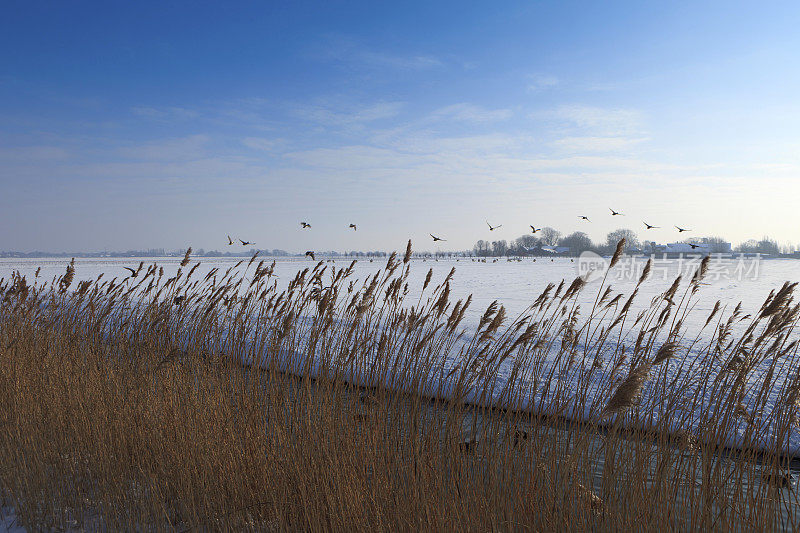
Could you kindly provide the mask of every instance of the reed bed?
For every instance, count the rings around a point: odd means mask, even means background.
[[[135,277],[74,282],[75,264],[52,281],[14,276],[0,282],[0,507],[13,508],[20,524],[31,530],[246,530],[261,531],[318,530],[763,530],[798,529],[800,516],[790,473],[800,402],[800,369],[796,329],[800,307],[792,298],[796,283],[777,288],[758,310],[730,309],[720,301],[697,332],[687,327],[708,265],[704,261],[690,280],[677,279],[637,315],[631,311],[639,286],[630,294],[615,294],[603,280],[591,309],[581,310],[576,297],[587,288],[582,278],[547,286],[521,315],[509,318],[500,302],[487,307],[476,327],[462,326],[471,298],[451,301],[452,273],[436,281],[430,271],[418,296],[408,287],[411,242],[403,258],[395,255],[369,279],[356,279],[352,270],[320,262],[301,271],[280,289],[272,265],[257,259],[199,276],[188,251],[176,276],[166,276],[160,266],[140,264]],[[638,285],[648,283],[646,268]]]

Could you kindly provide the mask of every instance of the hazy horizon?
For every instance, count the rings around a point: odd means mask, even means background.
[[[226,251],[227,235],[287,251],[399,249],[411,237],[417,250],[435,250],[428,233],[446,238],[441,250],[470,250],[477,240],[515,239],[535,227],[552,226],[565,234],[583,230],[596,242],[617,228],[631,228],[642,238],[667,243],[693,236],[720,236],[734,243],[770,236],[781,244],[798,243],[800,176],[798,19],[800,4],[784,1],[768,5],[720,2],[675,6],[624,2],[588,4],[570,2],[468,6],[461,3],[409,4],[386,7],[371,3],[214,6],[141,2],[134,4],[17,4],[6,7],[0,26],[0,110],[1,250],[62,252],[187,247]],[[643,231],[643,221],[662,228]],[[679,235],[674,224],[694,230]],[[485,222],[504,227],[490,233]],[[612,218],[609,207],[626,214]]]
[[[269,246],[269,243],[250,243],[246,247],[237,242],[233,245],[218,246],[206,248],[189,245],[172,248],[161,247],[85,249],[68,249],[64,250],[42,249],[22,250],[0,249],[0,254],[24,254],[31,256],[68,258],[70,254],[82,257],[101,257],[96,254],[109,254],[116,258],[135,257],[182,257],[190,247],[192,256],[216,257],[205,254],[217,254],[221,257],[248,257],[254,252],[270,255],[303,256],[307,250],[299,248],[284,248]],[[472,246],[463,248],[448,247],[446,243],[431,244],[430,240],[411,241],[414,256],[445,254],[454,255],[476,253],[477,244],[482,241],[490,248],[495,241],[504,241],[508,246],[509,256],[517,255],[513,250],[520,247],[527,248],[529,253],[538,246],[546,250],[558,246],[570,246],[574,243],[560,242],[555,245],[549,244],[537,234],[527,233],[510,238],[478,239]],[[368,254],[378,253],[387,254],[392,252],[405,253],[408,241],[395,243],[384,243],[376,247],[367,249],[347,248],[316,248],[312,250],[318,255],[330,254],[347,255],[351,253]],[[636,232],[636,239],[633,245],[636,252],[651,253],[648,242],[658,246],[686,242],[702,243],[710,237],[698,235],[689,238],[684,234],[670,241],[658,242],[648,238],[652,231],[641,233]],[[780,243],[774,240],[768,240],[759,238],[741,242],[724,241],[731,245],[732,253],[756,253],[756,250],[740,250],[739,246],[776,245],[782,253],[789,253],[800,250],[800,245]],[[613,252],[618,236],[610,241],[606,239],[594,240],[586,247],[580,247],[575,252],[603,250],[605,254]],[[517,242],[520,238],[533,236],[539,243]],[[556,228],[547,228],[556,229],[560,241],[573,235],[560,233]],[[618,228],[613,234],[628,230],[628,228]],[[5,256],[0,255],[0,258],[14,258],[14,255]],[[492,257],[498,254],[489,252]],[[763,252],[770,255],[774,252]],[[661,252],[651,252],[657,255]],[[59,254],[50,256],[46,254]]]

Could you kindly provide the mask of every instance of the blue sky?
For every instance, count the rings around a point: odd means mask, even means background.
[[[412,237],[417,249],[434,249],[429,232],[449,239],[443,249],[467,249],[479,239],[516,238],[533,225],[585,231],[597,241],[617,227],[631,227],[642,236],[664,243],[678,238],[672,224],[692,228],[695,235],[721,235],[735,242],[768,234],[782,243],[800,243],[800,40],[798,3],[689,2],[685,3],[599,2],[415,3],[340,2],[239,3],[161,2],[9,2],[0,21],[0,219],[0,249],[65,251],[165,247],[224,248],[226,234],[256,241],[259,247],[305,250],[395,249]],[[643,220],[663,228],[643,232]],[[485,220],[504,227],[489,234]],[[299,221],[312,222],[312,230],[300,231]],[[611,219],[609,206],[627,215]]]

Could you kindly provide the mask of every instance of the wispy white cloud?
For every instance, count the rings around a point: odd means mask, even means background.
[[[643,129],[644,118],[642,113],[636,109],[616,108],[609,108],[581,105],[561,105],[552,114],[556,119],[590,134],[602,136],[615,136],[635,134],[640,133]]]
[[[614,152],[626,150],[647,141],[648,137],[600,136],[578,136],[576,137],[567,137],[556,140],[551,143],[556,149],[569,152]]]
[[[338,104],[333,101],[321,104],[314,104],[295,107],[294,114],[301,119],[324,125],[349,125],[362,124],[395,117],[403,106],[402,102],[382,102],[366,105]]]
[[[141,106],[136,106],[131,108],[131,112],[135,115],[146,118],[158,120],[191,119],[196,118],[200,115],[197,111],[181,107],[163,107]]]
[[[356,138],[367,136],[390,123],[398,123],[397,116],[403,107],[402,102],[381,102],[364,104],[333,99],[300,105],[288,105],[288,121],[277,127],[278,131],[289,129],[303,128],[303,134],[295,140],[306,143],[314,136],[323,135],[320,139],[325,145],[341,142],[344,137],[351,141]]]
[[[495,122],[505,120],[512,116],[512,111],[509,109],[489,109],[476,105],[468,103],[457,103],[439,109],[433,112],[430,117],[433,120],[442,120],[444,119],[478,123],[485,122]]]
[[[527,90],[531,92],[537,92],[549,88],[557,86],[559,83],[559,79],[555,76],[547,74],[534,74],[528,76],[528,81]]]
[[[356,59],[368,64],[379,66],[385,66],[399,69],[414,70],[429,69],[442,66],[442,61],[435,57],[428,55],[417,55],[405,56],[374,52],[375,51],[362,51],[356,55]]]
[[[209,136],[198,134],[179,138],[168,139],[120,147],[116,149],[117,155],[124,158],[140,160],[184,161],[203,157],[206,147],[209,142]]]
[[[640,171],[644,172],[663,171],[667,169],[665,165],[636,158],[617,155],[575,155],[561,156],[536,153],[526,149],[518,140],[503,135],[443,138],[425,137],[418,139],[408,139],[389,147],[354,145],[292,152],[283,156],[302,166],[356,172],[367,172],[389,168],[408,170],[416,170],[426,167],[436,170],[432,175],[440,176],[444,173],[463,176],[487,176],[491,175],[530,179],[535,177],[530,173],[542,171],[561,171],[565,175],[573,174],[598,173],[609,171]]]
[[[415,162],[409,156],[390,149],[361,145],[353,145],[334,148],[321,148],[284,154],[284,157],[298,164],[308,167],[323,169],[332,169],[349,170],[356,172],[368,169],[389,168],[400,168],[407,169],[415,166]]]
[[[268,99],[259,97],[249,97],[226,101],[204,112],[214,124],[229,127],[233,126],[239,129],[251,129],[259,132],[274,131],[280,127],[282,118],[279,112],[289,105]]]
[[[345,36],[328,36],[323,44],[316,48],[315,55],[324,59],[352,65],[358,65],[368,68],[373,68],[416,71],[434,69],[444,65],[442,60],[430,54],[418,53],[397,54],[386,51],[374,49]]]
[[[249,148],[269,152],[275,151],[286,145],[284,139],[276,139],[257,137],[247,137],[242,140],[242,144]]]
[[[443,135],[425,131],[413,131],[385,143],[383,145],[399,152],[417,154],[458,154],[473,157],[489,157],[502,154],[508,156],[532,152],[537,148],[533,139],[523,135],[512,135],[505,133],[486,133],[456,136],[450,135]]]

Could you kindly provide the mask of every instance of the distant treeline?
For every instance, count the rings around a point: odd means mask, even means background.
[[[560,253],[567,255],[579,255],[587,250],[603,255],[612,253],[620,239],[625,238],[628,252],[657,253],[657,243],[647,240],[640,240],[638,235],[630,229],[618,229],[608,234],[604,242],[593,242],[585,232],[575,232],[565,236],[555,228],[545,227],[532,234],[523,235],[511,241],[503,240],[490,241],[480,240],[469,250],[457,251],[415,252],[413,257],[489,257],[553,255],[553,248],[561,248]],[[162,248],[143,250],[82,252],[59,252],[37,251],[30,252],[0,251],[0,258],[72,258],[183,257],[187,249],[169,250]],[[291,252],[281,249],[264,249],[233,247],[225,251],[197,249],[192,252],[192,257],[250,257],[256,252],[263,257],[303,257],[305,251]],[[764,236],[761,240],[751,239],[736,246],[733,251],[739,253],[757,253],[774,256],[792,254],[799,250],[798,246],[788,244],[781,246],[773,239]],[[389,254],[385,251],[317,251],[315,256],[322,257],[372,258],[384,258]],[[707,236],[688,238],[679,242],[710,245],[711,253],[728,251],[726,240],[720,237]]]
[[[601,255],[613,253],[617,243],[624,237],[626,241],[626,252],[657,253],[657,242],[646,240],[640,240],[635,231],[628,229],[618,229],[607,234],[605,242],[593,242],[586,233],[578,231],[565,236],[555,228],[545,227],[532,234],[523,235],[512,241],[502,240],[493,241],[479,240],[472,249],[473,255],[482,257],[551,255],[554,248],[568,249],[561,253],[577,255],[587,251],[593,251]],[[793,254],[798,248],[793,245],[780,246],[775,240],[764,236],[761,240],[748,240],[735,247],[734,251],[740,253],[759,253],[767,255]],[[726,252],[728,241],[720,237],[707,236],[688,238],[679,242],[709,245],[711,253]]]

